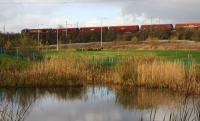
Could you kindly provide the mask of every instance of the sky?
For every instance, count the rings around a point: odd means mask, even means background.
[[[66,22],[68,27],[75,27],[96,26],[129,25],[155,24],[164,23],[170,23],[174,24],[177,23],[200,22],[200,13],[199,15],[200,7],[200,0],[0,0],[0,31],[4,32],[4,25],[6,32],[19,32],[25,28],[47,28],[66,27]]]

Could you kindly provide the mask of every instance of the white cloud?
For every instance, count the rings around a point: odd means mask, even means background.
[[[163,20],[168,20],[181,21],[185,21],[200,20],[200,14],[198,14],[200,10],[199,4],[200,6],[200,1],[198,0],[140,0],[142,1],[134,2],[132,3],[134,4],[128,4],[124,6],[123,5],[122,11],[123,9],[123,14],[136,15],[140,15],[144,14],[148,16],[148,17],[159,18]]]
[[[59,24],[65,25],[65,16],[57,14],[64,12],[61,10],[65,9],[70,11],[66,6],[72,6],[77,4],[85,6],[86,4],[90,6],[98,5],[114,7],[121,11],[119,14],[103,20],[104,25],[114,25],[133,24],[137,24],[162,23],[167,23],[190,22],[200,22],[200,15],[199,13],[200,9],[199,4],[200,6],[200,0],[122,0],[63,0],[5,0],[0,2],[0,28],[5,24],[8,31],[19,31],[23,28],[28,27],[34,27],[40,24],[45,24],[44,27],[55,27]],[[100,26],[101,20],[94,15],[93,18],[87,19],[87,21],[80,21],[79,16],[81,12],[84,13],[85,9],[77,8],[77,11],[71,11],[75,14],[72,15],[73,19],[69,23],[75,24],[78,20],[80,23],[80,25],[87,26],[96,26],[96,25]],[[104,9],[103,7],[97,9]],[[116,12],[114,11],[107,11],[110,12]],[[91,13],[93,12],[91,9]]]

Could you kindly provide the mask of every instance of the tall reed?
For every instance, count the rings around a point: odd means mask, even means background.
[[[178,60],[174,61],[168,61],[165,59],[160,59],[153,55],[149,55],[149,56],[134,57],[130,57],[124,58],[124,60],[115,67],[115,71],[113,74],[113,81],[117,81],[119,83],[132,85],[137,86],[143,86],[151,88],[169,88],[174,90],[178,90],[186,92],[199,92],[199,86],[200,88],[199,81],[199,69],[198,71],[199,66],[194,62],[193,62],[186,64]]]
[[[174,90],[178,90],[188,92],[199,92],[200,83],[199,82],[199,66],[194,62],[190,62],[186,64],[178,60],[176,61],[169,61],[165,59],[161,59],[154,55],[147,55],[143,56],[133,56],[116,58],[106,57],[99,57],[84,56],[76,57],[72,56],[68,57],[53,57],[49,59],[42,60],[41,62],[34,62],[32,65],[25,68],[15,68],[14,66],[5,70],[0,70],[0,86],[28,86],[32,87],[45,86],[62,86],[81,85],[94,83],[103,84],[115,84],[137,86],[142,86],[152,88],[169,88]]]

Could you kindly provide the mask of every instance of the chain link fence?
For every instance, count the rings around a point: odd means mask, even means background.
[[[0,48],[0,56],[7,55],[15,57],[18,59],[24,59],[33,61],[42,60],[44,57],[42,53],[43,52],[40,52],[34,51],[30,49],[27,53],[27,51],[22,51],[22,50],[18,48],[10,49]]]

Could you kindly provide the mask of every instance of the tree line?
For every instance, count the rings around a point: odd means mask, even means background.
[[[32,33],[34,34],[27,33],[23,34],[17,33],[5,33],[7,34],[0,33],[0,47],[6,48],[8,49],[14,47],[19,47],[26,43],[32,46],[40,44],[41,45],[49,45],[56,44],[57,42],[57,37],[59,42],[63,44],[76,43],[98,42],[101,40],[101,34],[100,32],[74,33],[68,33],[66,37],[66,32],[62,32],[58,33],[58,37],[56,32],[50,32],[48,33],[40,33],[39,36],[39,42],[38,39],[38,33]],[[108,31],[104,31],[102,36],[104,42],[121,41],[131,41],[134,39],[133,38],[138,40],[136,41],[144,41],[148,39],[149,38],[156,38],[159,40],[168,40],[172,39],[181,40],[185,40],[200,41],[200,29],[179,29],[175,31],[164,30],[144,31],[137,32],[133,33],[126,32]]]

